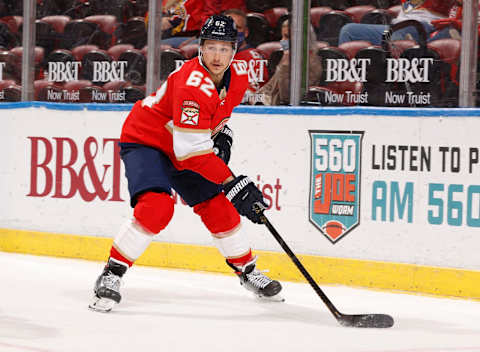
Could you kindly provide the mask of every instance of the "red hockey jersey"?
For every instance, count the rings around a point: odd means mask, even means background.
[[[188,169],[198,173],[210,181],[219,184],[232,175],[226,164],[212,152],[213,142],[211,138],[226,124],[234,108],[240,103],[248,85],[248,77],[246,65],[242,62],[234,60],[230,68],[225,74],[225,81],[229,81],[219,94],[208,72],[200,63],[198,57],[188,61],[178,69],[170,74],[168,78],[155,93],[138,102],[134,105],[123,126],[120,141],[147,145],[162,150],[169,158],[177,169]]]

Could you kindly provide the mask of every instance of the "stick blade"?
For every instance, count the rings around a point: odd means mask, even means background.
[[[384,314],[369,314],[349,315],[343,314],[337,319],[341,325],[346,327],[369,328],[391,328],[394,324],[394,319],[390,315]]]

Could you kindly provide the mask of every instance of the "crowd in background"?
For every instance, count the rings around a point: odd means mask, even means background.
[[[458,0],[311,0],[310,21],[308,88],[303,102],[307,104],[332,105],[387,105],[380,92],[388,91],[414,93],[427,92],[432,84],[438,86],[427,106],[456,106],[458,98],[458,68],[462,22],[462,2]],[[148,0],[36,0],[35,100],[51,101],[66,91],[77,93],[73,102],[133,102],[145,96],[147,44]],[[225,13],[233,18],[239,31],[237,59],[245,61],[248,68],[250,87],[244,99],[244,104],[289,104],[290,71],[289,44],[291,1],[285,0],[258,1],[240,0],[221,1],[217,0],[163,0],[161,75],[162,79],[185,61],[194,58],[198,53],[198,32],[205,19],[214,14]],[[21,88],[21,45],[23,1],[0,0],[0,92],[0,100],[19,101]],[[433,58],[434,66],[426,82],[411,84],[386,83],[386,74],[383,68],[389,58],[410,58]],[[330,80],[328,68],[332,60],[348,60],[368,58],[372,68],[367,73],[366,79]],[[359,98],[348,101],[327,101],[332,95],[346,93],[357,94]],[[94,73],[97,62],[107,62],[110,74],[100,77]],[[60,74],[56,71],[67,67],[75,67]],[[407,20],[411,24],[406,27],[402,26]],[[369,99],[360,98],[366,92]],[[116,66],[114,62],[127,62]]]

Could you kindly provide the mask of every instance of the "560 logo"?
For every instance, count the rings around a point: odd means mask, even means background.
[[[309,213],[309,220],[314,225],[334,244],[359,224],[360,194],[361,147],[363,131],[309,131],[311,142],[311,163]]]

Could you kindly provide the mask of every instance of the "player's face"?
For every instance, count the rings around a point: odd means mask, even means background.
[[[212,40],[205,40],[205,41],[202,47],[202,58],[203,62],[208,69],[212,75],[217,76],[222,75],[229,65],[231,61],[232,57],[234,53],[231,42],[227,42]]]

